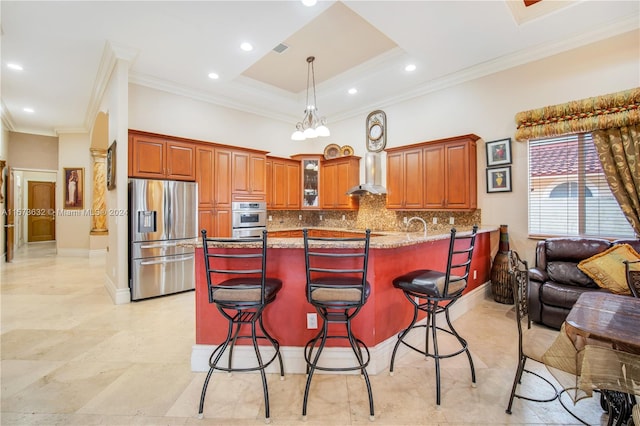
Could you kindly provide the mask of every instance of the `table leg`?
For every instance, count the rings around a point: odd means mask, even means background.
[[[601,406],[607,410],[609,417],[607,425],[609,426],[617,425],[616,426],[626,425],[629,420],[635,400],[635,396],[625,393],[616,391],[602,390],[601,399]],[[606,404],[606,409],[603,403],[603,399]]]

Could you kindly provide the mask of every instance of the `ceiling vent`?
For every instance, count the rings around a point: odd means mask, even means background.
[[[285,44],[281,43],[279,43],[276,47],[272,49],[275,52],[280,54],[284,52],[290,47]]]

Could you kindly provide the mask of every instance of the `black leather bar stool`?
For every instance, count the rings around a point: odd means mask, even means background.
[[[447,264],[445,271],[425,270],[415,270],[394,279],[392,284],[403,291],[405,296],[413,306],[414,311],[412,320],[408,327],[398,334],[398,339],[393,350],[390,365],[390,374],[393,375],[395,357],[400,344],[404,345],[415,351],[435,360],[436,374],[436,404],[440,405],[441,395],[440,360],[466,353],[470,364],[472,384],[475,388],[476,379],[473,362],[466,340],[460,336],[451,323],[449,311],[451,307],[461,297],[466,286],[478,227],[474,225],[472,231],[463,235],[457,234],[456,229],[452,227],[448,253]],[[438,331],[455,336],[461,347],[458,351],[442,354],[438,346]],[[424,349],[416,347],[406,340],[411,331],[418,328],[425,328],[425,344]],[[427,313],[427,324],[416,325],[419,311]],[[437,315],[444,313],[448,329],[437,325]],[[431,332],[432,348],[429,344]]]
[[[366,369],[370,359],[369,351],[365,343],[353,335],[351,322],[367,301],[370,291],[370,285],[366,278],[367,273],[370,237],[370,230],[366,230],[362,237],[331,238],[327,237],[310,237],[307,229],[303,230],[305,252],[307,301],[314,306],[322,320],[322,326],[318,334],[305,345],[304,354],[307,365],[307,378],[303,402],[302,417],[306,419],[308,399],[311,381],[315,370],[332,371],[336,372],[360,370],[366,384],[369,399],[370,419],[374,421],[374,409],[371,385]],[[340,367],[325,366],[318,364],[328,339],[346,339],[353,351],[356,363],[352,366]],[[330,334],[329,324],[343,324],[346,329],[346,334]]]
[[[228,331],[225,341],[218,345],[211,355],[209,361],[210,367],[203,386],[199,408],[199,417],[202,418],[207,386],[214,370],[234,372],[260,371],[262,381],[265,405],[265,421],[269,423],[270,415],[268,389],[265,369],[277,358],[279,362],[281,381],[285,377],[279,343],[264,328],[262,317],[265,307],[274,301],[282,285],[280,279],[266,277],[267,249],[267,232],[263,231],[261,238],[232,239],[226,238],[207,238],[206,230],[201,230],[209,298],[209,302],[215,304],[219,311],[228,320]],[[238,339],[250,339],[256,356],[256,364],[248,367],[233,367],[233,351]],[[276,351],[265,363],[257,340],[266,340]],[[228,365],[218,365],[227,348],[228,352]],[[250,333],[241,334],[242,325],[250,327]],[[257,331],[256,323],[260,329],[261,335]]]

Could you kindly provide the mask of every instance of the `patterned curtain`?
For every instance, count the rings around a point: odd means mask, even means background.
[[[592,132],[593,137],[607,181],[623,212],[632,226],[636,234],[640,236],[640,87],[624,91],[521,112],[516,115],[517,130],[515,136],[516,141],[526,141],[530,139],[544,138],[579,133]]]
[[[610,188],[626,217],[635,231],[636,235],[640,235],[640,125],[639,125],[593,131],[592,135],[606,177]]]
[[[589,132],[599,129],[618,128],[625,126],[640,124],[640,88],[635,88],[626,91],[574,101],[562,104],[520,112],[515,116],[517,127],[515,138],[518,141],[571,134]]]

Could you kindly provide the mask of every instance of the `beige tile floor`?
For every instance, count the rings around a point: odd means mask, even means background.
[[[197,406],[205,374],[190,371],[190,354],[194,339],[194,292],[123,305],[113,305],[103,286],[104,267],[101,260],[56,256],[52,243],[39,243],[20,249],[13,264],[1,264],[1,425],[231,425],[264,424],[264,409],[260,380],[258,374],[215,374],[207,395],[204,420],[197,419]],[[400,357],[393,378],[386,371],[372,377],[376,414],[375,423],[369,422],[365,386],[358,375],[316,375],[313,381],[306,424],[337,425],[361,424],[410,425],[578,424],[557,402],[541,404],[515,400],[512,416],[504,413],[516,365],[516,333],[511,307],[488,299],[455,321],[458,329],[469,341],[477,372],[477,388],[471,388],[468,365],[464,356],[443,361],[442,404],[436,409],[433,363],[411,353]],[[304,385],[304,375],[287,375],[285,382],[270,374],[269,380],[272,425],[304,424],[300,415]],[[582,401],[572,408],[590,424],[605,424],[607,417],[600,408],[597,397]],[[524,385],[533,393],[541,392],[530,377],[525,377]],[[544,367],[536,367],[537,371],[549,376]]]

